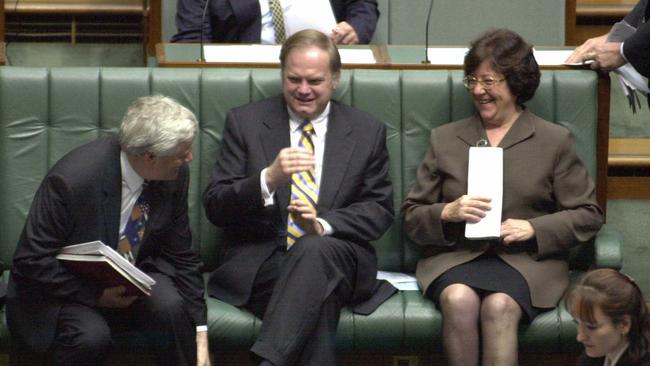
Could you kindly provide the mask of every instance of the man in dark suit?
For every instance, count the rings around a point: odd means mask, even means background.
[[[224,228],[226,245],[223,262],[210,277],[208,294],[234,305],[245,307],[263,320],[261,331],[251,351],[268,365],[335,365],[335,334],[341,308],[348,304],[356,311],[369,313],[394,292],[392,286],[376,280],[377,259],[370,241],[378,239],[388,229],[394,218],[385,125],[372,116],[331,99],[339,81],[341,64],[336,46],[326,35],[313,30],[306,30],[293,35],[284,44],[281,53],[283,95],[262,100],[230,111],[227,116],[222,149],[203,199],[208,218],[216,225]]]
[[[262,12],[261,1],[269,2],[267,0],[178,0],[177,5],[176,25],[178,33],[172,38],[172,42],[199,42],[203,32],[205,42],[224,43],[264,43],[262,38],[263,18],[271,20],[268,4],[264,3],[266,12]],[[379,13],[376,0],[330,0],[335,17],[338,23],[332,36],[335,42],[339,44],[366,44],[370,42],[374,33]],[[206,23],[202,24],[204,9],[206,5],[206,1],[210,1],[205,19]]]
[[[170,98],[156,96],[139,98],[128,110],[121,124],[119,136],[99,139],[74,149],[55,164],[43,180],[35,196],[15,253],[8,290],[7,321],[11,333],[31,350],[51,353],[54,365],[98,365],[103,363],[111,342],[111,328],[131,327],[134,322],[137,329],[144,332],[154,348],[159,365],[204,365],[209,363],[203,281],[199,269],[199,259],[192,250],[187,205],[189,174],[187,163],[192,160],[191,147],[197,128],[196,118],[191,112]],[[130,248],[121,252],[156,281],[150,296],[139,297],[126,295],[124,286],[104,288],[70,271],[55,257],[63,246],[99,240],[116,249],[129,242]],[[145,230],[137,232],[138,239],[132,239],[127,228],[139,224]],[[134,220],[136,209],[142,219]]]
[[[607,72],[615,69],[628,62],[643,76],[650,77],[650,6],[648,0],[640,0],[629,14],[621,22],[616,24],[608,34],[587,40],[584,44],[576,48],[573,54],[567,59],[567,63],[577,63],[589,60],[595,60],[591,68],[599,68]],[[623,37],[617,36],[612,37],[612,34],[618,27],[629,27],[630,31],[623,31]]]

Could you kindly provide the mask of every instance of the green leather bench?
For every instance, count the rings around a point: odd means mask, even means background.
[[[97,68],[34,68],[0,67],[0,208],[0,258],[2,270],[9,270],[15,245],[35,191],[48,167],[75,146],[115,131],[127,106],[138,96],[159,93],[175,98],[195,112],[200,120],[200,132],[194,146],[194,160],[191,165],[190,214],[195,246],[205,264],[205,271],[213,270],[219,261],[220,232],[206,220],[200,199],[219,149],[225,114],[230,108],[279,93],[281,88],[279,69],[203,69]],[[388,127],[387,141],[397,210],[413,182],[416,169],[428,145],[429,129],[472,114],[472,104],[462,84],[462,71],[436,71],[356,70],[344,72],[336,98],[379,117]],[[370,316],[355,315],[348,311],[343,311],[337,336],[341,352],[377,351],[386,354],[432,354],[441,352],[441,316],[430,301],[426,300],[416,291],[398,292]],[[528,107],[542,117],[565,125],[575,133],[579,154],[593,175],[596,171],[597,103],[597,75],[590,70],[544,71],[540,88]],[[580,348],[575,340],[575,328],[568,314],[561,306],[538,317],[529,325],[521,325],[520,344],[522,353],[574,353]],[[253,342],[261,322],[248,313],[214,299],[208,299],[210,343],[218,351],[245,351]],[[413,273],[419,255],[418,248],[404,237],[399,219],[380,241],[375,242],[381,270]],[[606,226],[592,245],[583,245],[570,253],[573,276],[590,266],[621,267],[619,235]],[[0,351],[9,351],[10,339],[3,318],[0,328]]]

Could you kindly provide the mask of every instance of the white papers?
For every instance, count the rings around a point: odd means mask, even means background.
[[[372,49],[339,49],[339,53],[341,57],[341,62],[344,64],[375,64],[376,62]]]
[[[541,51],[534,48],[533,53],[538,65],[563,65],[565,61],[573,52],[573,50],[551,50]]]
[[[396,289],[403,291],[415,291],[419,290],[416,278],[410,275],[403,273],[398,272],[378,271],[377,274],[377,279],[381,280],[385,280],[391,283]]]
[[[315,29],[329,36],[330,36],[337,23],[332,10],[331,5],[329,0],[296,0],[286,4],[283,1],[284,24],[287,38],[293,34],[304,29]]]
[[[206,62],[237,63],[279,63],[279,58],[281,45],[205,45],[204,52]]]
[[[646,94],[650,93],[650,89],[649,89],[646,81],[631,64],[627,63],[615,70],[614,69],[615,73],[619,74],[619,77],[626,85],[634,90],[639,90]]]
[[[491,210],[487,211],[485,217],[476,223],[466,223],[465,236],[469,239],[477,239],[500,238],[500,233],[503,191],[503,149],[496,147],[471,147],[469,151],[468,178],[468,195],[474,195],[487,197],[493,200],[490,202]]]
[[[432,65],[464,65],[464,58],[469,49],[467,48],[441,47],[432,47],[427,49],[428,54],[428,58]]]
[[[276,64],[280,62],[279,58],[281,45],[260,45],[254,44],[252,45],[204,45],[204,53],[206,62],[231,63],[263,63]],[[376,63],[374,55],[372,50],[368,48],[358,49],[345,49],[341,48],[339,51],[341,58],[342,64],[372,64]]]
[[[574,51],[573,49],[563,50],[541,50],[533,49],[535,59],[539,66],[556,66],[560,65],[575,66],[580,66],[592,63],[594,60],[588,60],[584,62],[576,63],[565,63],[565,61]]]

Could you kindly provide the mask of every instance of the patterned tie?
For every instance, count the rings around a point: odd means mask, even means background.
[[[269,4],[272,16],[275,34],[276,39],[276,43],[281,44],[285,41],[286,34],[285,33],[283,13],[282,6],[279,0],[269,0]]]
[[[118,244],[118,252],[120,253],[134,265],[139,247],[139,245],[143,238],[150,208],[145,196],[146,184],[144,184],[142,192],[134,205],[130,216],[128,220],[123,233]]]
[[[310,170],[292,174],[291,196],[291,200],[300,200],[307,203],[315,210],[318,199],[318,187],[315,178],[315,171],[313,167]],[[312,123],[307,120],[301,126],[302,133],[299,141],[298,146],[306,149],[314,154],[314,147],[312,137],[314,130]],[[287,237],[287,250],[293,245],[297,239],[304,235],[304,231],[294,222],[291,213],[288,218]]]

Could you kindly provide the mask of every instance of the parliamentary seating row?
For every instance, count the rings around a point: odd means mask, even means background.
[[[225,116],[230,108],[277,94],[282,90],[278,69],[170,69],[148,68],[38,68],[0,67],[0,207],[0,264],[5,271],[10,268],[13,252],[35,191],[49,167],[72,148],[101,136],[116,132],[126,108],[135,98],[143,95],[160,94],[171,96],[195,112],[200,122],[200,131],[193,147],[189,208],[194,244],[208,272],[218,265],[222,249],[220,231],[206,220],[201,203],[202,190],[207,184],[220,147]],[[468,116],[473,112],[472,102],[462,84],[462,70],[345,70],[335,98],[380,118],[386,125],[396,218],[402,201],[414,181],[415,172],[427,148],[430,128]],[[437,353],[441,351],[441,315],[434,305],[417,291],[400,291],[368,317],[343,310],[337,334],[338,346],[343,353],[371,351],[389,354]],[[540,88],[528,105],[533,112],[548,120],[555,121],[571,129],[575,136],[579,155],[594,176],[597,164],[597,127],[598,121],[597,74],[586,70],[543,71]],[[210,297],[208,317],[210,344],[218,352],[244,352],[253,342],[262,322],[247,312]],[[564,307],[558,306],[520,328],[521,352],[544,353],[575,353],[580,349],[575,339],[575,327]],[[573,277],[591,266],[621,268],[620,238],[614,229],[605,226],[593,242],[582,245],[567,253]],[[413,273],[420,254],[419,248],[407,239],[400,229],[400,221],[396,220],[390,230],[376,243],[380,270]],[[12,350],[12,343],[3,318],[0,327],[0,352]],[[138,347],[136,339],[116,335],[116,342]]]

